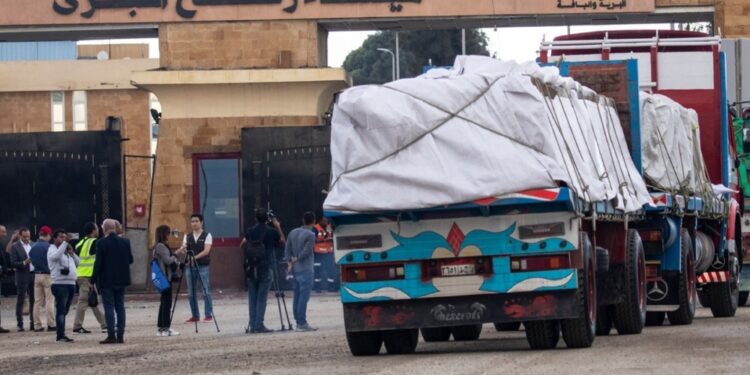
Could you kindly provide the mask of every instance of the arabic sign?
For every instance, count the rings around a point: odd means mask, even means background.
[[[167,22],[204,21],[279,20],[317,20],[399,18],[499,17],[513,15],[604,13],[631,13],[654,12],[656,0],[431,0],[33,0],[3,0],[0,4],[0,26],[76,24],[156,23]]]

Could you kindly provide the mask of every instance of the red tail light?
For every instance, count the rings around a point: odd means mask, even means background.
[[[568,254],[563,254],[559,255],[526,257],[515,257],[511,258],[511,271],[514,272],[539,271],[548,270],[563,269],[570,268],[570,258]]]
[[[376,281],[397,280],[404,279],[405,273],[404,264],[379,264],[381,265],[355,266],[344,266],[342,269],[342,280],[345,282],[355,282]]]

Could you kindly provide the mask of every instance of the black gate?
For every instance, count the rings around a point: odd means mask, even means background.
[[[122,215],[121,160],[120,132],[100,132],[64,132],[9,134],[0,135],[0,195],[2,202],[0,213],[0,223],[14,229],[27,225],[35,235],[41,225],[46,225],[56,228],[66,228],[69,232],[78,233],[86,221],[101,222],[102,218],[110,217],[120,219]]]
[[[331,158],[330,154],[330,127],[247,128],[242,130],[242,186],[244,223],[249,227],[254,221],[254,209],[259,208],[272,209],[281,222],[283,231],[287,233],[302,224],[302,214],[307,211],[315,212],[317,217],[322,214],[322,207],[325,196],[324,191],[329,187]],[[279,274],[283,275],[286,270],[284,265],[279,263]],[[276,255],[280,260],[284,252],[279,248]],[[282,288],[291,287],[281,278]]]

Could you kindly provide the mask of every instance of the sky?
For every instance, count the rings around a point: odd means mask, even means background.
[[[523,61],[534,60],[537,56],[538,48],[543,38],[549,39],[568,33],[568,27],[519,27],[513,28],[483,29],[488,36],[490,53],[503,60],[510,60]],[[328,42],[328,62],[330,67],[340,67],[349,52],[361,46],[362,43],[372,31],[358,32],[330,32]],[[598,30],[637,29],[649,28],[670,29],[670,24],[652,24],[650,25],[622,25],[600,26],[570,26],[570,32],[574,33]],[[83,41],[78,44],[136,43],[149,43],[150,58],[158,58],[159,54],[158,47],[158,39],[131,39],[92,41]]]

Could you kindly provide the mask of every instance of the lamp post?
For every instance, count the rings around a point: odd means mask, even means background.
[[[392,80],[395,81],[396,79],[396,59],[395,55],[391,50],[384,48],[378,48],[377,50],[381,52],[385,52],[390,54],[392,58]]]

